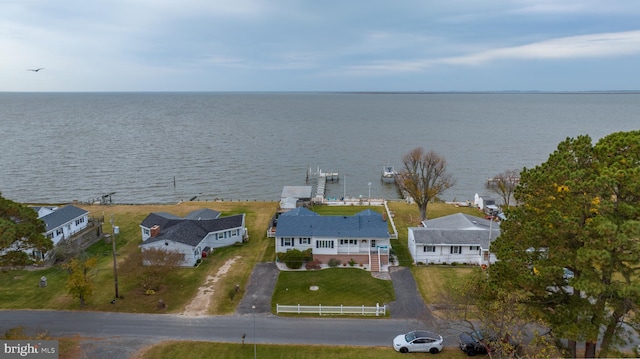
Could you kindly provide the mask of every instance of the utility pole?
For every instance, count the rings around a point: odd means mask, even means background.
[[[115,299],[119,298],[118,285],[117,269],[116,252],[116,240],[115,233],[114,218],[113,214],[111,214],[111,218],[110,220],[112,228],[112,240],[113,262],[114,275],[115,295]]]

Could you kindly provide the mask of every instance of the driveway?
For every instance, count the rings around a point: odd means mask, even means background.
[[[273,294],[278,277],[279,271],[275,263],[270,262],[268,263],[258,263],[254,268],[245,289],[245,294],[236,309],[236,314],[250,314],[254,313],[253,305],[255,307],[255,314],[263,313],[264,314],[271,313],[271,298]]]
[[[396,300],[388,304],[391,318],[396,319],[415,319],[420,321],[424,321],[431,324],[435,319],[430,311],[427,307],[418,291],[417,285],[413,276],[409,268],[405,267],[390,267],[390,273],[396,298]]]
[[[435,318],[425,304],[417,289],[417,285],[409,268],[405,267],[391,267],[389,273],[393,284],[396,300],[388,304],[391,318],[396,319],[412,319],[429,323],[433,323]],[[274,291],[278,276],[279,270],[275,263],[258,263],[254,268],[249,280],[244,296],[236,310],[236,314],[249,314],[253,313],[252,305],[255,305],[255,313],[271,313],[271,298]]]

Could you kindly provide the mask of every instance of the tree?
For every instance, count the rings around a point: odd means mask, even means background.
[[[499,261],[489,268],[492,280],[503,289],[522,292],[528,303],[550,328],[556,337],[568,339],[568,356],[576,357],[576,342],[585,342],[585,357],[595,357],[598,341],[600,345],[599,356],[604,357],[624,338],[622,323],[637,310],[640,303],[640,281],[637,275],[640,259],[640,144],[640,131],[614,133],[604,137],[594,146],[589,136],[581,136],[564,140],[545,163],[531,169],[524,169],[514,195],[520,205],[507,211],[508,220],[501,224],[501,235],[491,246]]]
[[[121,272],[134,276],[139,284],[145,291],[149,290],[158,291],[166,278],[175,268],[179,267],[184,259],[184,254],[174,250],[167,250],[163,248],[156,248],[152,247],[134,253],[129,256],[121,268]]]
[[[25,265],[28,258],[20,253],[28,250],[32,250],[45,253],[53,248],[53,242],[43,235],[46,231],[44,223],[37,216],[37,212],[31,208],[4,198],[0,195],[0,265]]]
[[[403,158],[403,170],[398,173],[400,189],[406,191],[413,199],[418,206],[420,211],[421,221],[426,219],[427,207],[428,203],[434,200],[446,190],[455,184],[455,180],[451,175],[446,172],[446,160],[434,151],[425,152],[423,148],[418,147],[406,154]]]
[[[510,206],[514,191],[519,182],[520,178],[519,171],[517,170],[507,170],[487,180],[486,189],[490,191],[495,193],[501,197],[503,201],[503,205],[506,207]]]
[[[81,306],[85,304],[86,299],[93,294],[93,286],[90,280],[90,277],[92,273],[92,269],[96,266],[98,260],[94,257],[84,259],[80,258],[75,258],[62,266],[67,269],[69,276],[67,283],[67,287],[68,291],[74,298],[78,298]]]
[[[448,326],[456,322],[454,329],[468,333],[481,332],[486,340],[482,343],[491,348],[488,350],[490,358],[512,358],[516,353],[518,358],[550,358],[557,357],[557,352],[547,333],[540,331],[540,322],[527,305],[523,292],[508,291],[494,285],[488,278],[485,271],[478,268],[472,271],[461,283],[446,288],[439,300],[446,316]]]

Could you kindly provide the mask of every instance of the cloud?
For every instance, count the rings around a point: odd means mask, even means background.
[[[547,60],[616,57],[636,54],[640,54],[640,30],[624,32],[594,34],[557,38],[523,45],[485,50],[458,56],[409,60],[411,61],[381,61],[376,63],[349,67],[348,71],[354,74],[362,74],[374,72],[410,72],[423,71],[438,65],[477,66],[496,61],[517,59],[522,60]]]
[[[640,31],[594,34],[559,38],[518,46],[494,49],[462,56],[452,57],[441,59],[433,62],[438,63],[460,65],[478,65],[483,63],[505,59],[522,59],[526,60],[549,59],[589,58],[622,56],[640,53]]]

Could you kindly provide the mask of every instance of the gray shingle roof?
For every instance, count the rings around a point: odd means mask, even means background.
[[[147,228],[157,225],[161,228],[157,236],[146,240],[145,243],[151,243],[159,241],[170,240],[188,245],[195,246],[201,242],[207,234],[240,227],[243,225],[244,214],[240,214],[226,217],[220,217],[209,219],[192,219],[182,218],[171,215],[172,218],[168,218],[158,213],[150,213],[140,225]]]
[[[348,238],[389,238],[388,226],[387,222],[382,219],[382,215],[376,212],[367,210],[352,216],[323,216],[304,208],[300,207],[285,213],[279,217],[276,229],[276,236],[281,237],[325,237]]]
[[[186,216],[183,218],[188,219],[192,219],[196,220],[205,219],[214,219],[219,217],[221,213],[211,209],[205,208],[203,209],[197,210],[190,213]]]
[[[47,232],[63,225],[64,224],[83,216],[89,212],[73,205],[69,205],[64,207],[60,208],[49,214],[42,217],[41,220],[43,220],[46,226],[46,230]]]
[[[479,245],[485,248],[489,248],[489,244],[497,238],[500,234],[500,224],[482,218],[460,213],[451,215],[424,221],[425,227],[412,227],[411,229],[416,243],[426,245]]]

